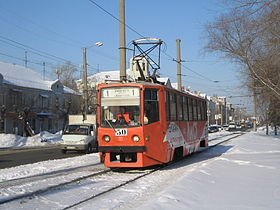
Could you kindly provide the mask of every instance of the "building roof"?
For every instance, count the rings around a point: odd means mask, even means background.
[[[61,83],[60,82],[59,80],[43,80],[42,76],[37,72],[29,68],[13,64],[8,63],[0,62],[0,76],[1,79],[3,76],[2,83],[16,86],[23,87],[38,89],[50,91],[53,91],[52,86],[57,83]],[[77,93],[73,90],[67,87],[63,86],[63,89],[62,87],[64,93],[70,93],[75,94]]]

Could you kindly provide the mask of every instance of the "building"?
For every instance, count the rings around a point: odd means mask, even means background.
[[[231,104],[226,101],[226,97],[207,97],[208,100],[207,105],[207,109],[208,121],[209,125],[215,124],[220,125],[228,124],[231,120],[232,122],[232,117],[234,114],[234,109],[232,108],[232,104]]]
[[[81,107],[80,103],[81,99],[81,95],[70,89],[62,85],[62,84],[59,80],[51,81],[43,80],[40,74],[31,69],[16,65],[0,62],[0,132],[17,134],[18,135],[29,135],[37,133],[41,131],[48,131],[53,133],[63,129],[63,128],[67,122],[68,114],[76,114],[80,113]]]

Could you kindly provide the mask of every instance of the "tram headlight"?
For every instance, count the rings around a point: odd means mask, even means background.
[[[140,139],[140,137],[136,135],[132,137],[132,139],[134,142],[138,142]]]
[[[106,135],[104,137],[103,135],[103,139],[105,142],[109,142],[110,140],[110,136]]]

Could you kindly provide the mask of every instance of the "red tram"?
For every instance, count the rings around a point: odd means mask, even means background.
[[[106,167],[143,167],[166,163],[197,151],[200,147],[204,147],[208,146],[208,139],[206,109],[206,100],[200,97],[176,90],[160,84],[142,82],[139,83],[100,84],[98,87],[98,117],[97,121],[98,125],[98,133],[99,151]]]

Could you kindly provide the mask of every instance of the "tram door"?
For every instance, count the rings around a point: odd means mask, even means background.
[[[163,142],[164,135],[163,130],[163,126],[161,122],[160,121],[160,111],[159,94],[159,90],[155,88],[146,88],[144,91],[144,135],[145,143],[147,150],[147,155],[152,158],[158,160],[163,160],[164,156],[163,154],[164,150],[162,142]]]

